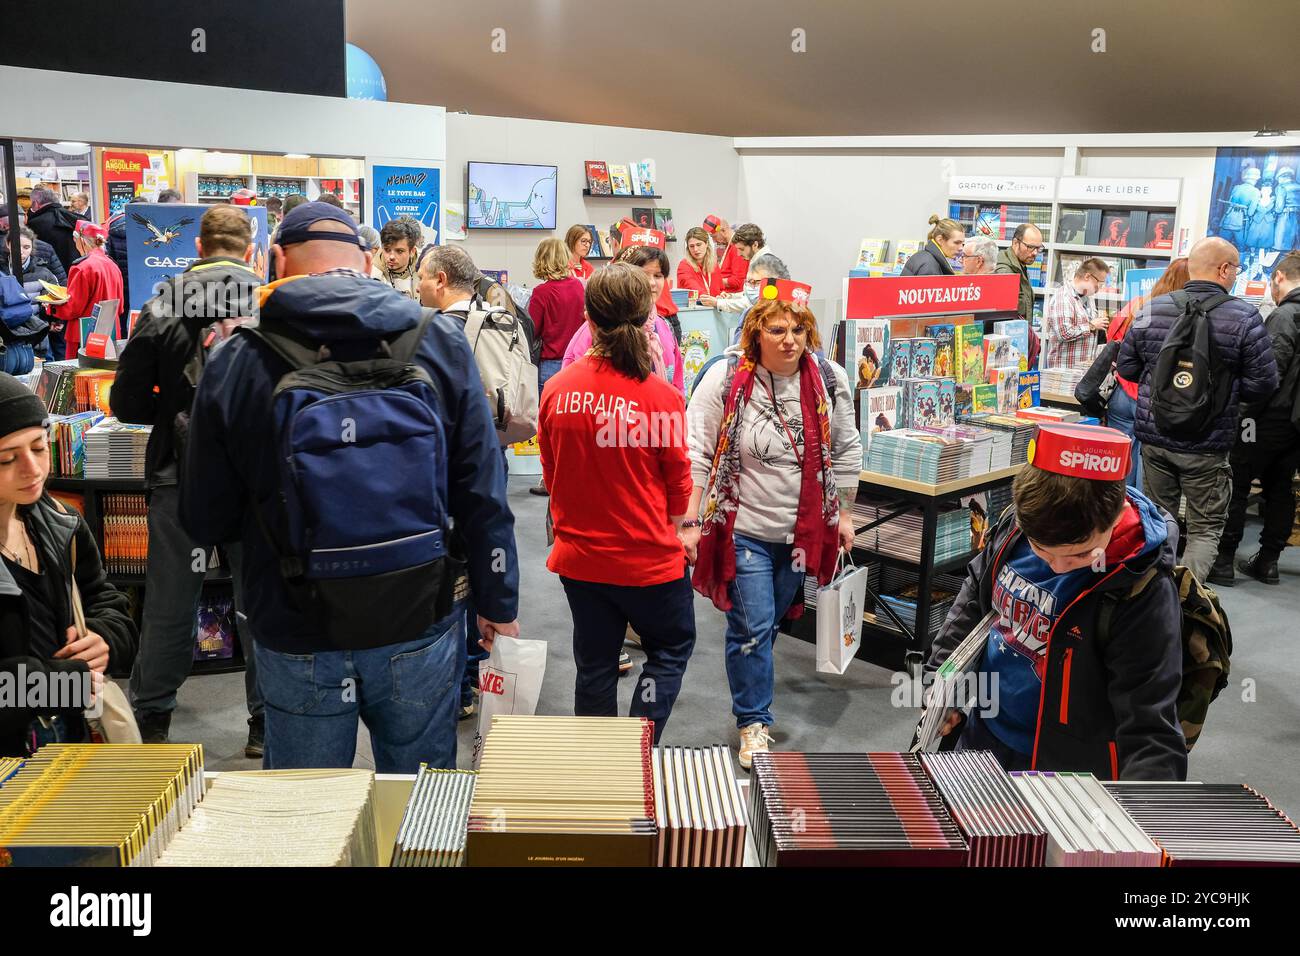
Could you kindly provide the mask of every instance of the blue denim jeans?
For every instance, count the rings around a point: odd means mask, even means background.
[[[1109,426],[1133,438],[1131,466],[1126,485],[1140,490],[1142,486],[1142,472],[1141,445],[1134,435],[1136,410],[1136,402],[1118,385],[1112,394],[1108,403],[1106,422]]]
[[[418,640],[371,649],[297,654],[280,653],[262,645],[258,647],[259,683],[265,699],[265,769],[352,767],[359,719],[370,731],[376,773],[415,773],[422,761],[439,770],[456,768],[458,689],[465,664],[464,607],[458,604],[450,615],[434,625]]]
[[[725,645],[726,666],[737,727],[758,723],[770,726],[773,722],[771,711],[774,689],[774,668],[773,647],[779,624],[802,586],[805,572],[795,569],[792,557],[793,545],[764,542],[735,533],[736,577],[727,590],[733,607],[727,614]]]
[[[539,396],[540,396],[548,379],[561,370],[563,363],[561,359],[541,359],[538,369],[538,374]]]

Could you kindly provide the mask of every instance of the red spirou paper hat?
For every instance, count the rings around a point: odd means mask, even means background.
[[[772,278],[766,278],[760,292],[760,298],[767,301],[774,300],[798,307],[807,307],[811,292],[811,285],[791,280]]]
[[[1113,428],[1069,423],[1044,423],[1039,425],[1028,451],[1028,462],[1041,470],[1074,477],[1106,481],[1124,480],[1130,470],[1132,439]]]
[[[666,236],[664,232],[632,224],[624,223],[621,228],[620,233],[621,244],[623,248],[635,246],[647,246],[659,249],[666,249]]]

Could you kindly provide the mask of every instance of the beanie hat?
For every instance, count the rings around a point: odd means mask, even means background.
[[[24,429],[43,426],[48,417],[48,413],[40,399],[21,382],[9,374],[0,373],[0,439]]]

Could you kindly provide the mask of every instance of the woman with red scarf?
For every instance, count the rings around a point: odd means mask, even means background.
[[[64,324],[65,356],[50,356],[54,359],[76,359],[81,344],[80,319],[90,316],[94,306],[100,302],[111,299],[120,304],[123,300],[123,280],[121,270],[105,251],[108,234],[106,227],[80,219],[74,229],[74,242],[81,257],[68,270],[68,298],[64,303],[54,306],[51,313],[55,320]]]
[[[693,487],[689,514],[701,523],[682,532],[688,548],[699,547],[692,583],[727,615],[725,656],[733,710],[740,733],[739,763],[748,770],[754,752],[768,750],[774,683],[773,645],[780,620],[801,615],[805,572],[824,584],[832,578],[839,550],[853,547],[852,511],[862,464],[862,451],[847,374],[816,354],[820,344],[814,315],[801,304],[764,298],[745,316],[739,343],[705,373],[693,393],[687,416]]]

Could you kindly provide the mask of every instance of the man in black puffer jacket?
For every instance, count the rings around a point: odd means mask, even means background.
[[[1264,524],[1260,534],[1260,549],[1254,556],[1235,565],[1245,574],[1267,584],[1280,584],[1277,561],[1291,534],[1295,515],[1294,475],[1300,463],[1300,433],[1294,423],[1296,395],[1300,385],[1300,251],[1291,251],[1275,265],[1271,281],[1271,293],[1277,308],[1267,317],[1266,326],[1279,371],[1280,387],[1265,401],[1243,409],[1242,429],[1230,457],[1233,473],[1232,499],[1218,555],[1208,580],[1217,586],[1233,586],[1235,553],[1243,537],[1247,501],[1253,479],[1260,478],[1264,500],[1260,509]]]
[[[1210,311],[1209,318],[1221,366],[1217,371],[1230,379],[1229,402],[1204,435],[1189,439],[1171,438],[1160,431],[1152,411],[1152,377],[1164,340],[1183,311],[1171,294],[1152,300],[1147,318],[1135,324],[1123,340],[1116,367],[1120,376],[1140,384],[1134,436],[1142,442],[1143,482],[1146,495],[1171,514],[1178,514],[1180,495],[1187,498],[1187,545],[1182,561],[1201,582],[1206,580],[1217,555],[1231,496],[1232,477],[1228,454],[1235,442],[1240,404],[1265,400],[1278,386],[1278,370],[1259,309],[1233,296]],[[1189,281],[1183,290],[1198,302],[1230,290],[1239,270],[1239,251],[1224,239],[1208,237],[1195,243],[1189,257]]]
[[[166,742],[178,690],[190,672],[193,655],[193,628],[205,575],[202,563],[196,565],[192,557],[205,551],[181,527],[178,515],[179,459],[185,450],[177,447],[177,413],[188,413],[207,352],[199,348],[200,341],[213,348],[230,322],[257,317],[257,290],[263,279],[246,264],[254,249],[249,218],[238,206],[214,204],[201,219],[197,253],[203,257],[156,290],[156,294],[142,305],[134,333],[123,350],[110,397],[111,407],[121,421],[153,425],[146,453],[146,469],[150,490],[148,510],[149,549],[145,580],[149,598],[143,610],[140,648],[131,677],[130,695],[145,743]],[[257,687],[254,647],[246,620],[237,625],[246,665],[246,697],[249,714],[249,739],[245,752],[250,757],[262,756],[263,706]],[[232,567],[237,611],[243,608],[238,548],[233,545],[226,553]]]

